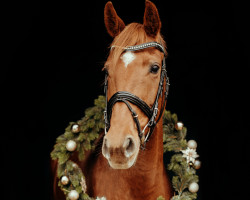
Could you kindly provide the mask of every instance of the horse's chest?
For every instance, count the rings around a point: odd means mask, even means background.
[[[120,173],[113,172],[111,173],[98,173],[96,174],[100,174],[95,177],[93,192],[94,190],[94,196],[104,196],[109,200],[129,200],[133,199],[140,200],[146,200],[144,199],[151,200],[156,200],[160,193],[162,194],[159,190],[159,186],[158,188],[156,184],[151,186],[149,181],[148,178],[144,177],[145,176],[137,177],[133,177],[133,174],[129,177],[125,177],[124,174]]]
[[[94,185],[94,195],[97,196],[105,196],[107,199],[108,200],[124,199],[125,200],[130,198],[131,200],[131,189],[128,182],[123,178],[116,173],[107,173],[103,174],[98,174],[100,175],[95,177]]]

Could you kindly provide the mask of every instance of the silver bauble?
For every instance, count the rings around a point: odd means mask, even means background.
[[[200,169],[201,165],[201,161],[197,160],[195,160],[194,165],[195,170],[196,169]]]
[[[189,140],[187,144],[190,149],[196,149],[197,148],[197,144],[195,140]]]
[[[80,126],[78,124],[74,124],[71,129],[73,133],[78,133],[80,130]]]
[[[69,178],[67,176],[63,176],[61,179],[61,183],[64,185],[67,185],[69,182]]]
[[[71,190],[68,195],[68,198],[71,200],[77,200],[79,197],[79,193],[75,190]]]
[[[72,166],[75,170],[78,166],[76,163],[73,163]]]
[[[190,192],[194,193],[198,191],[199,189],[199,185],[195,182],[194,182],[190,184],[188,188]]]
[[[175,125],[176,130],[182,130],[184,126],[185,125],[181,122],[177,122]]]
[[[72,152],[73,151],[76,149],[77,145],[75,141],[73,140],[69,140],[66,144],[66,148],[67,150]]]

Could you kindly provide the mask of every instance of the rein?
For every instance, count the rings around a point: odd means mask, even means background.
[[[141,99],[135,95],[129,92],[125,91],[119,91],[114,94],[108,101],[107,97],[108,85],[108,75],[106,72],[105,76],[104,91],[106,100],[106,104],[104,112],[105,128],[105,133],[106,135],[111,125],[110,122],[112,114],[112,109],[116,102],[122,102],[126,104],[131,113],[137,128],[138,134],[140,138],[141,142],[141,149],[145,149],[146,142],[148,142],[150,137],[151,136],[156,125],[160,119],[164,111],[169,89],[169,79],[167,75],[165,60],[166,58],[166,53],[164,47],[160,44],[156,42],[150,42],[134,46],[125,47],[123,51],[135,51],[142,50],[147,48],[154,47],[164,53],[164,57],[162,63],[160,79],[157,94],[153,105],[151,108]],[[131,107],[130,103],[135,105],[149,118],[148,122],[141,131],[141,126],[138,117],[137,113]],[[158,103],[160,96],[163,101],[158,119],[156,119],[158,113],[159,107]],[[148,126],[149,130],[145,136],[145,131]],[[163,93],[164,87],[164,81],[165,83],[165,90]]]

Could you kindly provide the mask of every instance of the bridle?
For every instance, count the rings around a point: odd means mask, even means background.
[[[106,135],[110,127],[110,122],[112,113],[112,109],[116,102],[122,102],[126,104],[131,113],[137,128],[139,136],[141,140],[141,147],[144,149],[147,142],[152,134],[155,127],[162,115],[165,108],[166,101],[169,89],[169,79],[167,75],[165,60],[166,58],[166,53],[164,47],[160,44],[156,42],[150,42],[134,46],[125,47],[123,51],[136,51],[152,47],[154,47],[164,53],[164,57],[162,61],[161,73],[160,78],[157,94],[153,105],[151,108],[141,99],[135,95],[129,92],[123,91],[119,91],[114,94],[109,100],[107,100],[108,82],[107,77],[108,79],[108,73],[105,74],[104,92],[106,97],[106,105],[104,113],[105,127],[105,133]],[[131,107],[130,103],[134,104],[149,118],[148,122],[142,130],[139,122],[137,113]],[[156,119],[158,112],[158,103],[160,96],[163,101],[158,119]],[[145,131],[148,126],[149,130],[145,136]],[[164,81],[165,83],[165,90],[163,93],[164,87]]]

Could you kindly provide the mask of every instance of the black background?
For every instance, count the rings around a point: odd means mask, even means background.
[[[1,193],[5,200],[14,199],[50,199],[51,184],[49,164],[50,154],[57,136],[63,133],[68,122],[80,119],[84,114],[85,109],[93,105],[93,101],[98,95],[103,94],[102,82],[104,77],[101,69],[108,54],[108,46],[113,40],[106,32],[103,20],[103,9],[106,1],[97,0],[85,1],[34,1],[10,1],[3,6],[3,15],[1,27],[4,54],[3,65],[1,66],[2,106],[4,122],[2,126],[1,152],[4,158],[1,183],[5,185]],[[159,11],[162,22],[162,33],[167,43],[169,55],[167,61],[167,67],[171,83],[170,92],[167,105],[167,109],[178,114],[179,119],[183,122],[188,129],[188,139],[195,139],[198,144],[198,153],[202,162],[202,167],[199,171],[200,181],[199,199],[205,200],[216,199],[246,199],[249,190],[248,185],[244,180],[248,181],[249,170],[248,139],[249,122],[245,116],[247,107],[248,81],[249,53],[248,10],[246,4],[240,1],[224,1],[220,0],[200,1],[185,1],[153,0]],[[123,19],[126,24],[133,22],[142,23],[144,11],[144,0],[114,0],[113,3],[119,16]]]

